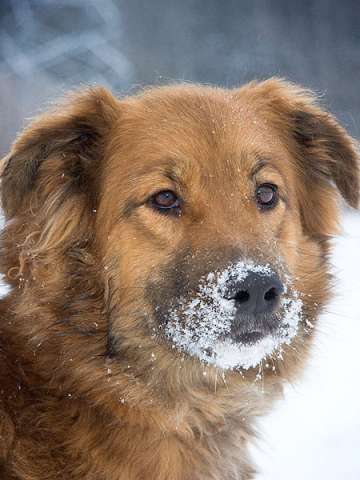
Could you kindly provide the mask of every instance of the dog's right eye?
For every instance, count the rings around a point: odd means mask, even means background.
[[[256,201],[258,206],[261,210],[274,208],[278,201],[278,190],[276,185],[272,184],[265,183],[258,186],[256,192]]]
[[[158,192],[150,197],[149,203],[152,208],[162,213],[171,213],[178,214],[180,213],[181,201],[177,195],[173,191],[169,190],[164,190],[159,192]]]

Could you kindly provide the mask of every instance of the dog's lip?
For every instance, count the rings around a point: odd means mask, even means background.
[[[267,333],[257,330],[251,330],[253,331],[239,332],[234,332],[231,334],[231,338],[237,343],[239,343],[249,345],[254,344],[261,340],[266,334]]]

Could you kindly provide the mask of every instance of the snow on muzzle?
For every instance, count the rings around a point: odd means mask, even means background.
[[[224,369],[242,368],[248,369],[257,365],[266,357],[280,351],[283,344],[289,344],[296,334],[301,317],[302,303],[297,292],[291,288],[291,278],[287,275],[281,281],[269,265],[260,265],[250,261],[241,261],[228,266],[225,270],[211,272],[200,278],[199,286],[196,293],[190,298],[183,296],[168,310],[165,332],[169,340],[180,350],[205,362]]]

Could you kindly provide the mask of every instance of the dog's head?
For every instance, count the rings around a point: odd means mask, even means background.
[[[202,364],[211,372],[218,368],[250,373],[262,366],[271,375],[303,358],[319,312],[330,295],[330,278],[328,266],[329,239],[337,230],[339,193],[354,208],[359,201],[359,174],[355,144],[331,115],[320,109],[310,92],[278,80],[269,80],[232,90],[186,85],[152,89],[120,101],[102,89],[89,90],[71,97],[54,111],[38,119],[21,135],[3,164],[2,203],[8,223],[1,242],[7,258],[1,261],[9,282],[19,287],[13,295],[22,296],[24,302],[17,301],[17,311],[24,315],[38,316],[41,328],[33,318],[28,336],[43,344],[52,328],[61,333],[50,340],[79,350],[75,335],[95,354],[110,358],[123,370],[134,369],[136,375],[163,376],[170,368],[194,377]]]

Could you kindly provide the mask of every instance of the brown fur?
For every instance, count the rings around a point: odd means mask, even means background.
[[[254,433],[254,419],[265,412],[280,393],[282,383],[297,374],[305,360],[315,331],[306,327],[306,320],[315,323],[319,312],[331,294],[328,262],[329,240],[337,230],[339,192],[352,207],[358,205],[359,193],[357,154],[352,140],[331,115],[320,109],[311,93],[291,84],[274,79],[232,90],[184,84],[152,89],[119,101],[101,87],[74,94],[51,112],[34,121],[18,138],[2,166],[2,202],[7,222],[1,236],[1,269],[13,291],[0,302],[0,475],[3,480],[234,480],[255,478],[246,446]],[[156,321],[151,301],[173,296],[185,267],[195,283],[198,270],[228,259],[238,251],[260,261],[273,261],[281,254],[305,305],[305,315],[296,338],[280,358],[269,359],[257,369],[221,372],[175,350],[151,333]],[[254,202],[251,169],[264,158],[270,164],[256,174],[256,182],[276,182],[286,198],[271,212],[259,212]],[[146,199],[156,190],[173,189],[176,181],[187,203],[181,218],[164,218],[146,205]]]

